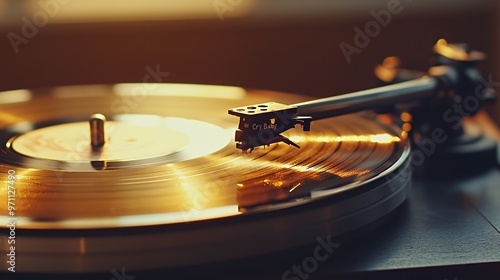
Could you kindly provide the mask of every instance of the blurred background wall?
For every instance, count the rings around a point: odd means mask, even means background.
[[[284,91],[314,96],[324,96],[358,90],[379,85],[373,74],[373,67],[389,55],[401,56],[404,67],[426,69],[433,44],[440,38],[445,38],[450,42],[465,42],[489,55],[488,60],[479,64],[485,75],[492,74],[494,80],[500,81],[499,52],[500,6],[495,0],[414,0],[312,0],[308,1],[296,0],[131,0],[127,1],[115,0],[102,1],[94,0],[0,0],[0,90],[87,83],[142,82],[147,67],[156,67],[169,74],[164,82],[177,82],[225,84]],[[349,56],[350,63],[340,47],[342,43],[355,47],[357,28],[364,31],[369,41]],[[371,22],[379,22],[379,28],[371,26],[370,36],[365,29]]]

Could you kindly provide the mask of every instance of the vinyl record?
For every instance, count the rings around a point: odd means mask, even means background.
[[[372,222],[387,214],[404,201],[410,181],[408,141],[398,129],[378,121],[375,115],[349,115],[313,122],[310,133],[295,129],[285,132],[286,136],[299,145],[301,149],[282,143],[259,148],[245,154],[235,147],[234,136],[238,119],[227,114],[229,108],[272,101],[288,104],[307,100],[303,97],[273,92],[218,86],[170,84],[118,84],[111,85],[74,86],[4,92],[0,93],[0,171],[2,182],[7,182],[9,173],[16,175],[11,190],[15,190],[15,195],[9,195],[7,184],[2,185],[0,196],[1,219],[15,218],[16,261],[20,263],[19,272],[104,272],[125,266],[129,269],[149,269],[175,267],[217,262],[269,253],[304,245],[325,234],[336,236],[347,233]],[[104,114],[104,145],[92,148],[88,117],[95,113]],[[8,236],[3,236],[0,250],[3,269],[7,269]],[[8,210],[10,205],[14,205],[13,216]]]

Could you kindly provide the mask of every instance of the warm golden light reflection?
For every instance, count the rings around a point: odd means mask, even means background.
[[[384,59],[382,65],[377,65],[375,68],[375,73],[378,78],[385,82],[389,82],[393,81],[397,74],[397,69],[395,69],[399,66],[400,62],[399,58],[394,56],[392,56]]]
[[[204,98],[227,99],[236,100],[243,99],[246,95],[246,91],[242,88],[238,87],[211,85],[181,84],[156,84],[150,83],[145,86],[141,86],[141,84],[130,84],[124,83],[122,84],[117,84],[113,86],[113,90],[117,95],[124,96],[136,96],[140,97],[147,96],[168,96],[195,97]]]
[[[298,183],[290,189],[289,192],[292,192],[302,184],[300,183]]]
[[[6,124],[8,123],[13,124],[17,124],[22,123],[27,121],[27,119],[22,117],[23,116],[11,114],[3,112],[2,113],[0,109],[0,125]]]
[[[381,65],[377,65],[375,68],[375,75],[381,80],[388,83],[389,82],[393,81],[393,80],[396,76],[397,72],[396,71],[392,69],[388,69]]]
[[[403,122],[411,122],[412,120],[412,116],[411,114],[407,112],[403,112],[400,116],[400,117]]]
[[[485,54],[480,52],[474,51],[469,52],[457,46],[452,44],[448,44],[448,42],[444,39],[439,39],[434,47],[434,51],[441,55],[454,60],[462,61],[481,60],[485,58]]]
[[[447,41],[444,39],[439,39],[436,44],[434,48],[438,53],[444,56],[457,59],[458,60],[465,60],[468,58],[468,54],[462,51],[462,52],[452,48],[452,47],[448,45]]]
[[[265,186],[269,186],[277,188],[280,188],[284,186],[284,182],[280,180],[274,180],[266,179],[263,181]]]
[[[222,206],[211,200],[215,198],[220,198],[220,196],[211,196],[208,189],[217,188],[217,186],[208,186],[213,183],[202,180],[198,180],[182,171],[181,169],[175,168],[175,165],[170,165],[170,170],[178,179],[178,186],[180,186],[182,195],[182,200],[178,201],[178,209],[170,213],[165,213],[160,216],[156,215],[149,215],[143,219],[149,218],[154,219],[159,217],[167,222],[184,222],[198,220],[208,219],[239,214],[238,208],[236,204],[224,205]]]
[[[319,172],[323,172],[326,171],[321,168],[312,166],[301,165],[297,165],[285,163],[275,162],[269,162],[269,165],[275,168],[283,168],[299,172],[312,172],[310,171]]]
[[[395,142],[399,142],[401,139],[398,137],[388,134],[374,134],[370,135],[349,135],[339,136],[335,137],[336,141],[339,142],[367,142],[383,144],[387,144]]]
[[[408,132],[406,131],[402,131],[401,134],[401,138],[402,140],[406,140],[408,137]]]
[[[448,44],[446,40],[442,38],[438,40],[436,44],[438,46],[446,46]]]
[[[372,171],[373,170],[367,169],[358,169],[360,170],[354,169],[356,170],[350,170],[335,172],[334,174],[342,178],[346,178],[356,176],[360,176],[364,174],[366,174]]]
[[[447,57],[449,57],[458,60],[466,60],[468,59],[468,55],[466,52],[455,49],[448,45],[448,42],[444,39],[439,39],[434,47],[435,51]]]
[[[389,56],[391,57],[386,57],[383,61],[383,65],[387,67],[394,68],[399,66],[400,64],[400,59],[398,57],[394,56]]]
[[[199,198],[201,194],[200,193],[198,189],[198,184],[195,183],[185,177],[180,180],[181,182],[181,186],[184,191],[185,194],[187,195],[185,201],[184,201],[186,206],[191,207],[188,209],[180,209],[185,211],[194,210],[198,210],[202,209],[204,205],[203,204],[201,200]]]
[[[186,176],[183,171],[175,168],[172,168],[171,170],[173,174],[176,174],[178,179],[179,184],[185,196],[182,207],[180,207],[179,211],[186,211],[188,212],[194,210],[199,210],[204,206],[200,199],[199,185],[188,176]]]
[[[319,166],[297,165],[292,164],[288,163],[276,162],[267,162],[263,161],[271,168],[275,170],[277,169],[292,172],[307,173],[306,177],[310,179],[319,179],[322,175],[333,174],[343,178],[354,176],[360,176],[371,171],[368,169],[357,169],[342,171],[334,169],[330,169],[326,166]],[[262,181],[266,187],[267,186],[276,188],[280,188],[287,185],[285,181],[281,180],[275,180],[265,179]],[[263,160],[256,159],[257,162]]]
[[[298,136],[297,135],[293,136],[289,137],[289,138],[292,142],[299,143],[303,141],[305,139],[301,136]]]
[[[214,124],[207,122],[189,119],[169,117],[163,119],[164,124],[168,127],[179,131],[185,134],[189,138],[188,143],[181,152],[184,160],[195,158],[207,155],[217,151],[225,147],[231,140],[234,134],[234,130],[224,129]],[[203,138],[203,142],[199,140]]]
[[[123,1],[121,0],[109,0],[105,1],[93,0],[87,0],[85,1],[59,1],[55,2],[55,7],[57,7],[57,16],[50,17],[50,23],[55,22],[102,22],[125,21],[177,20],[196,19],[206,19],[215,18],[224,19],[244,16],[252,12],[256,4],[256,0],[234,1],[222,1],[188,0],[179,1],[169,0],[148,0],[147,2],[136,0]],[[28,11],[35,13],[40,11],[40,4],[36,1],[26,1]]]
[[[412,125],[409,123],[404,123],[402,126],[402,130],[408,132],[412,130]]]
[[[291,136],[290,140],[296,143],[304,142],[317,142],[321,143],[342,142],[367,142],[383,144],[387,144],[395,142],[400,142],[401,140],[399,137],[388,134],[372,134],[370,135],[355,135],[333,136],[312,136],[314,137],[306,136]]]
[[[0,92],[0,104],[17,103],[25,102],[31,100],[32,96],[32,95],[31,91],[25,89],[21,89],[19,90],[15,90]]]

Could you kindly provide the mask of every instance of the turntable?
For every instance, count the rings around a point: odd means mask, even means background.
[[[136,277],[163,279],[195,276],[254,278],[302,279],[328,277],[420,277],[432,270],[439,279],[499,272],[500,256],[498,187],[497,142],[479,132],[476,123],[484,125],[487,118],[478,112],[481,104],[494,98],[494,91],[475,68],[475,62],[484,58],[482,53],[441,40],[435,45],[435,64],[425,73],[400,69],[396,59],[388,58],[375,72],[386,85],[382,87],[318,100],[283,93],[226,86],[175,84],[128,84],[71,86],[1,92],[0,139],[1,207],[4,233],[1,240],[2,276],[12,277],[12,271],[24,278],[59,277],[103,279],[132,279]],[[475,121],[462,121],[463,116],[447,109],[461,104],[468,115],[478,115]],[[221,267],[232,273],[220,275]],[[375,108],[378,113],[362,111]]]

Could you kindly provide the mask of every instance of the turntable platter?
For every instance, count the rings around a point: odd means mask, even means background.
[[[405,199],[409,180],[409,143],[398,129],[365,115],[350,115],[314,122],[310,133],[291,129],[286,136],[301,145],[300,149],[282,143],[256,149],[252,153],[244,154],[234,146],[235,119],[227,114],[227,108],[272,101],[288,103],[303,101],[303,97],[267,91],[245,90],[240,88],[202,85],[158,84],[146,86],[138,84],[123,84],[111,86],[77,86],[30,90],[24,100],[2,104],[0,131],[0,176],[5,179],[10,169],[16,173],[17,254],[25,272],[49,272],[106,271],[126,265],[133,270],[191,265],[256,255],[302,245],[320,234],[341,235],[372,222],[396,208]],[[106,122],[108,141],[100,152],[91,150],[86,120],[94,113],[101,113],[110,120]],[[1,186],[0,206],[6,210],[8,200],[6,186]],[[7,247],[0,250],[5,259]],[[46,258],[37,258],[42,253]]]

